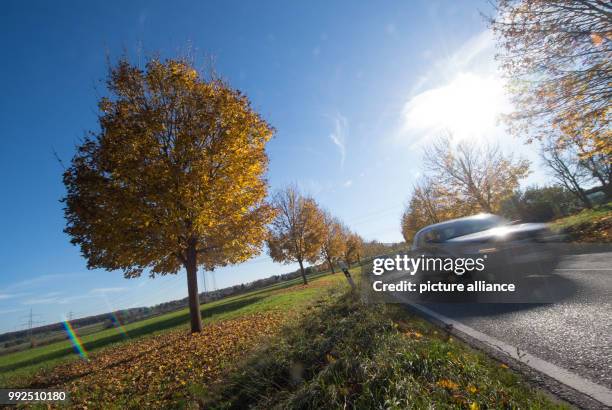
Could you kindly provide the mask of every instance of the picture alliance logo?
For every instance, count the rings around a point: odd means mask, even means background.
[[[373,268],[372,273],[375,275],[381,275],[386,272],[397,271],[406,272],[413,276],[418,272],[444,272],[453,273],[460,276],[466,273],[475,272],[482,272],[485,268],[486,255],[479,258],[474,258],[468,257],[464,258],[438,257],[427,257],[424,255],[415,258],[404,255],[397,255],[393,258],[375,258],[373,261]]]

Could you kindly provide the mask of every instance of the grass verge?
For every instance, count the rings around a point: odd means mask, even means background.
[[[504,365],[493,361],[450,337],[431,325],[405,312],[399,305],[369,305],[360,301],[357,295],[342,292],[329,294],[303,316],[298,324],[285,330],[282,336],[272,345],[262,349],[203,396],[201,404],[206,408],[219,409],[239,409],[244,408],[271,409],[362,408],[404,409],[411,408],[518,408],[545,409],[562,407],[535,391]]]
[[[567,235],[567,239],[573,242],[606,243],[612,242],[612,201],[606,204],[598,205],[591,209],[586,209],[574,215],[556,220],[552,224],[553,229]]]

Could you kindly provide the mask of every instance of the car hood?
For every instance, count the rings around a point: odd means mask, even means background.
[[[504,225],[478,232],[450,239],[446,242],[452,243],[475,242],[488,241],[486,240],[497,239],[502,240],[506,237],[512,237],[521,234],[540,231],[547,229],[547,224],[541,223],[523,223],[525,224],[511,225]]]

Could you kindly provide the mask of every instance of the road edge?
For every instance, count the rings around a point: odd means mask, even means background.
[[[549,392],[561,399],[580,408],[597,409],[612,409],[612,390],[585,379],[578,375],[528,353],[522,352],[516,347],[478,331],[466,325],[435,312],[421,305],[412,303],[405,303],[405,307],[412,312],[420,316],[471,346],[504,363],[514,370],[524,375],[529,382],[539,388]]]

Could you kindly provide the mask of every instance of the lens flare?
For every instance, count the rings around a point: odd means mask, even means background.
[[[128,338],[129,337],[127,331],[115,313],[116,312],[111,312],[110,314],[113,325],[117,328],[124,338]]]
[[[83,360],[88,360],[88,356],[84,346],[82,342],[72,327],[68,320],[64,320],[62,323],[67,333],[75,351],[76,351]]]

